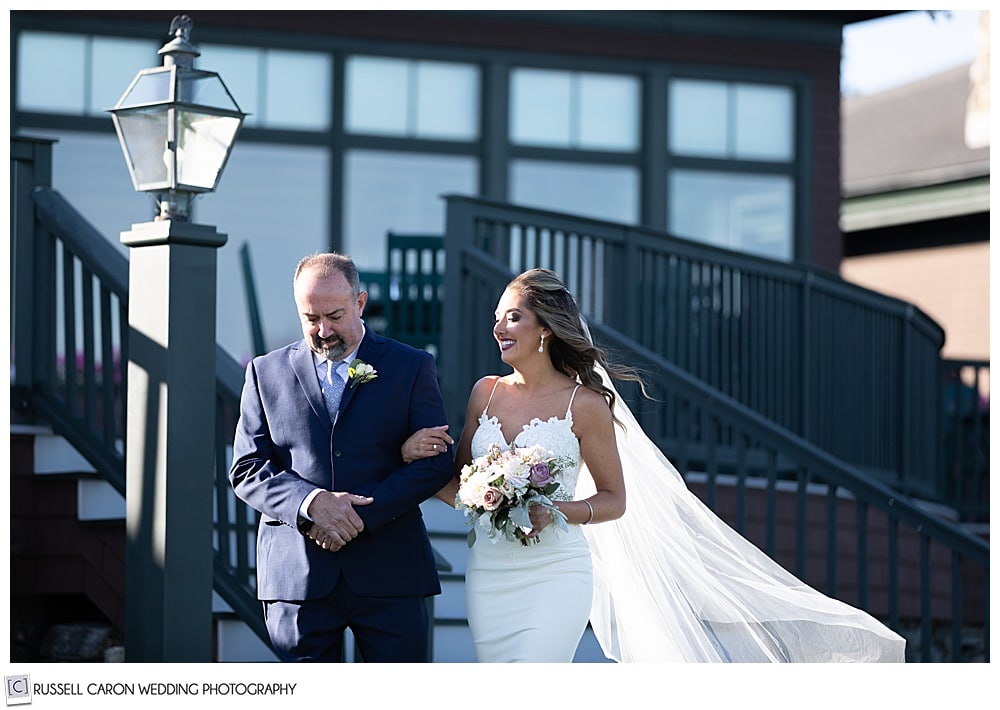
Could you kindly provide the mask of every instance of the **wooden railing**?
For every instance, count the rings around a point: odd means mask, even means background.
[[[945,520],[930,514],[909,498],[765,417],[595,318],[586,308],[595,340],[617,358],[643,370],[653,399],[642,398],[633,386],[620,389],[644,429],[709,506],[738,531],[809,585],[872,613],[909,638],[909,660],[933,661],[945,646],[949,661],[989,659],[989,549],[987,543]],[[484,374],[507,372],[491,334],[490,320],[498,295],[514,273],[510,266],[482,249],[452,241],[450,228],[446,239],[448,264],[443,335],[444,353],[461,353],[440,370],[452,427],[463,424],[464,412],[458,411],[473,383]]]
[[[58,193],[46,185],[50,178],[51,142],[12,138],[12,415],[27,421],[37,417],[73,445],[120,494],[126,495],[124,454],[128,348],[128,259],[89,223]],[[258,514],[236,498],[228,481],[231,448],[243,379],[243,368],[221,348],[217,347],[215,506],[215,591],[266,644],[268,638],[255,588],[255,545]]]
[[[903,492],[934,498],[938,495],[941,441],[939,366],[943,332],[936,323],[911,305],[850,284],[833,275],[807,266],[780,263],[673,237],[662,232],[460,196],[447,197],[448,302],[454,299],[459,277],[452,269],[451,251],[467,246],[483,253],[517,273],[529,267],[549,267],[560,273],[584,311],[721,392],[817,446]],[[494,308],[491,304],[481,314],[485,320]],[[445,342],[444,353],[459,344]]]

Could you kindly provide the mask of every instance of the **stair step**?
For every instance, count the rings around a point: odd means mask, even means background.
[[[82,521],[99,521],[124,520],[126,516],[126,501],[116,489],[104,480],[82,478],[77,481],[77,497],[78,501],[77,514],[78,519]]]
[[[41,429],[34,432],[34,472],[38,475],[83,474],[96,474],[96,470],[64,437],[53,434],[51,430]]]
[[[460,620],[464,622],[467,617],[465,598],[465,584],[463,575],[441,574],[441,581],[442,593],[434,598],[434,614],[436,619],[443,620]]]
[[[465,537],[458,537],[436,533],[431,533],[430,538],[432,545],[437,551],[451,566],[451,572],[460,575],[464,575],[467,569],[468,549]]]
[[[463,537],[469,531],[465,523],[466,519],[464,515],[436,498],[425,500],[420,506],[423,517],[424,523],[429,533],[461,533]]]
[[[216,617],[216,628],[217,657],[220,662],[274,662],[279,661],[274,653],[241,619],[234,617]]]

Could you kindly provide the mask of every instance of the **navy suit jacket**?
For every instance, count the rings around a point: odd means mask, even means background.
[[[404,464],[400,451],[402,443],[418,429],[447,423],[433,358],[430,354],[376,334],[368,328],[356,356],[376,369],[378,378],[345,388],[336,427],[332,428],[316,373],[312,352],[305,339],[251,360],[247,368],[229,478],[238,497],[262,514],[257,539],[258,597],[263,600],[305,600],[325,597],[342,577],[355,593],[372,596],[432,595],[441,593],[436,565],[419,506],[453,477],[453,452]],[[363,532],[336,552],[324,550],[298,530],[300,504],[316,487],[374,497],[374,503],[354,508],[365,524]]]

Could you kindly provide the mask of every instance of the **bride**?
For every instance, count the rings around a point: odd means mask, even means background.
[[[532,268],[510,282],[498,302],[493,333],[511,375],[482,377],[471,389],[464,428],[456,450],[456,477],[436,495],[455,506],[462,470],[497,446],[501,450],[539,445],[551,455],[572,462],[556,473],[560,486],[552,496],[553,513],[544,505],[532,507],[527,542],[479,534],[470,550],[466,578],[468,619],[479,662],[570,662],[589,621],[606,656],[617,661],[751,662],[904,661],[905,640],[864,612],[820,593],[795,578],[715,516],[687,487],[677,471],[643,432],[615,391],[611,378],[641,381],[631,369],[612,365],[590,338],[573,297],[553,271]],[[402,447],[405,459],[439,454],[452,442],[444,427],[417,431]]]

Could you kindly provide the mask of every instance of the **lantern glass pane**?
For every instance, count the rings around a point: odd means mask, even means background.
[[[162,106],[117,113],[116,123],[126,159],[136,190],[143,190],[165,186],[168,180],[167,123],[166,109]]]
[[[177,153],[178,185],[201,190],[213,190],[224,166],[240,125],[239,117],[221,116],[194,111],[178,109],[178,148]]]
[[[230,95],[221,79],[217,74],[210,72],[178,70],[176,101],[181,103],[196,104],[202,107],[219,109],[225,111],[239,112],[239,107]]]
[[[127,108],[157,103],[167,103],[170,99],[171,75],[170,71],[158,71],[151,73],[140,73],[120,101],[117,108]]]

